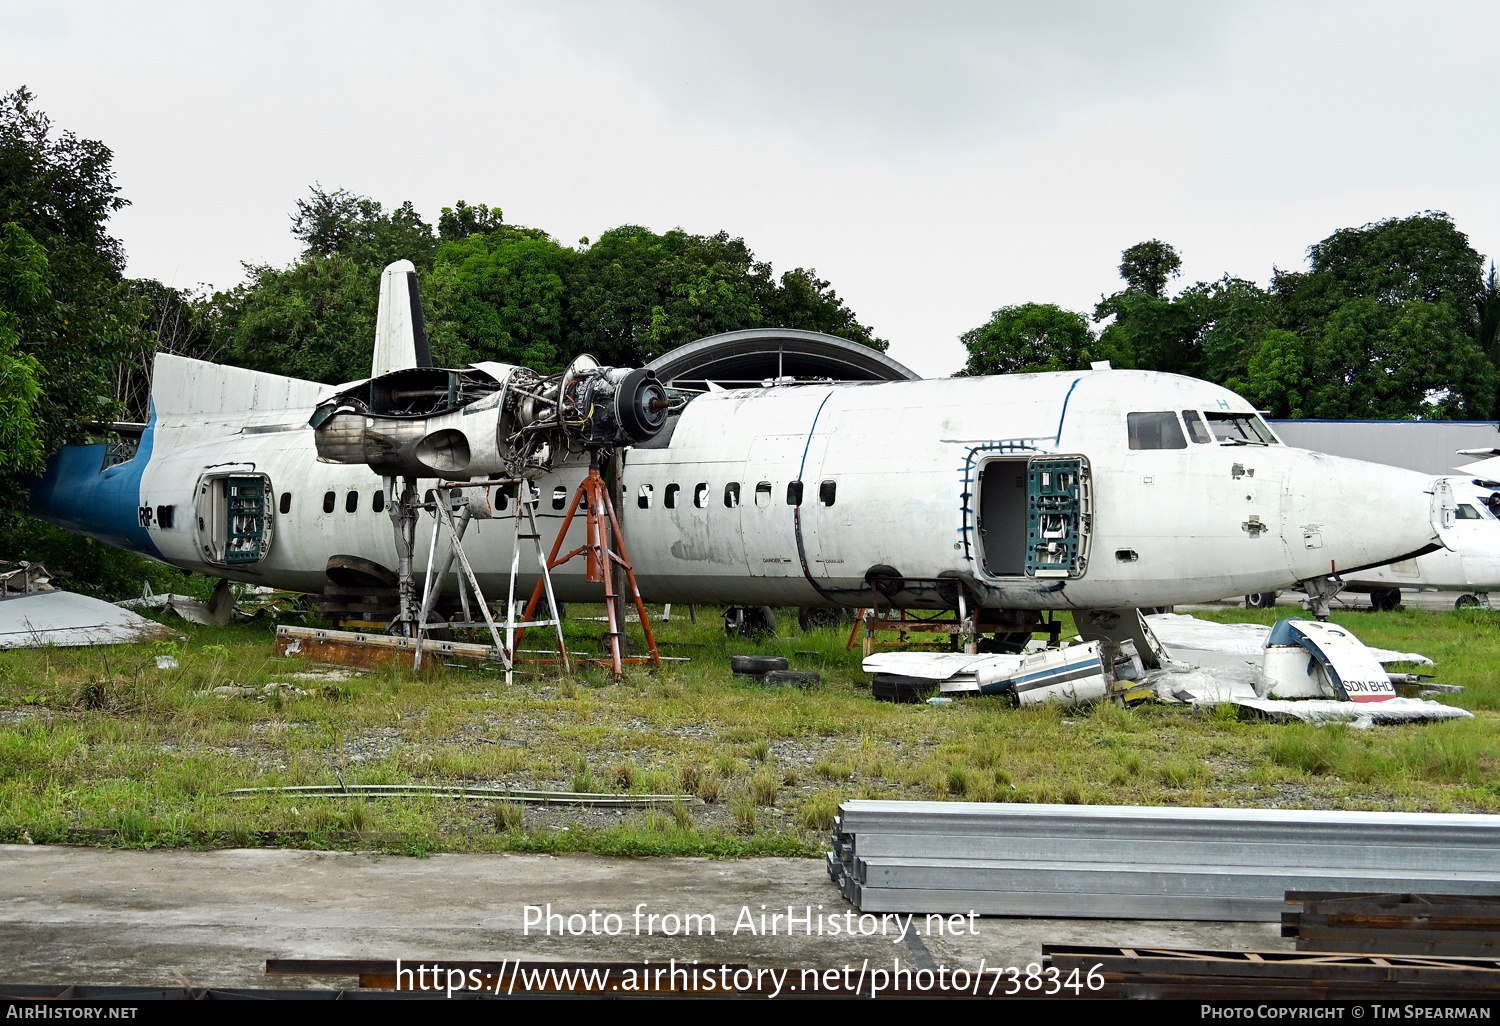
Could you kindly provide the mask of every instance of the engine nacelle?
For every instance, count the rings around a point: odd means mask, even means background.
[[[319,404],[311,419],[319,461],[367,465],[382,475],[459,479],[508,476],[536,478],[550,472],[557,454],[623,446],[650,440],[665,426],[670,404],[665,389],[652,370],[602,367],[590,356],[581,356],[561,375],[544,376],[527,368],[495,363],[475,364],[470,370],[402,369],[345,390]]]

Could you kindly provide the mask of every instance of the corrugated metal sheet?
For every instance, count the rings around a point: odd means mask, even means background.
[[[1345,457],[1394,466],[1432,475],[1451,475],[1457,465],[1472,462],[1474,457],[1458,456],[1458,450],[1500,447],[1500,425],[1492,422],[1290,420],[1269,421],[1279,437],[1288,445]]]

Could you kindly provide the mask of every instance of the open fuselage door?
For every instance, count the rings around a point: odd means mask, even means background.
[[[270,503],[272,492],[269,480],[265,475],[251,473],[206,475],[200,480],[196,498],[196,525],[199,549],[205,562],[231,568],[251,566],[262,561],[270,551],[274,520]]]
[[[1070,455],[1023,458],[996,458],[983,463],[979,472],[976,522],[980,556],[986,572],[995,577],[1079,578],[1086,573],[1092,524],[1091,481],[1087,459]]]

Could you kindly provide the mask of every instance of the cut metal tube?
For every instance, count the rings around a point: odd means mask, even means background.
[[[702,804],[696,796],[659,794],[633,795],[547,791],[494,787],[477,787],[430,785],[373,785],[351,784],[346,787],[338,785],[310,785],[258,788],[239,788],[224,793],[228,796],[238,798],[279,794],[310,797],[362,796],[367,797],[409,797],[414,796],[499,799],[545,804],[612,806],[670,805],[678,803]]]

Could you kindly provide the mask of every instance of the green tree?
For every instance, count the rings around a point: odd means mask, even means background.
[[[1274,328],[1267,331],[1260,345],[1249,359],[1245,378],[1231,378],[1226,384],[1275,418],[1305,418],[1315,416],[1318,357],[1312,342],[1295,332]]]
[[[577,260],[567,283],[569,331],[566,348],[570,353],[590,352],[608,364],[642,364],[683,343],[720,332],[759,326],[763,323],[760,301],[771,291],[770,266],[756,261],[744,241],[721,232],[713,236],[694,236],[677,229],[659,235],[643,227],[628,225],[606,231]]]
[[[46,454],[41,419],[41,362],[22,349],[22,324],[51,305],[51,277],[44,250],[20,225],[12,222],[0,226],[0,474],[40,474]]]
[[[815,269],[796,268],[781,275],[777,285],[761,302],[764,324],[771,326],[816,331],[847,339],[884,352],[890,343],[875,336],[871,328],[860,323],[851,309],[841,300],[828,282],[819,278]]]
[[[1198,282],[1171,299],[1165,295],[1165,285],[1180,265],[1180,258],[1172,247],[1155,239],[1132,247],[1123,252],[1120,272],[1127,288],[1101,300],[1094,310],[1095,320],[1114,319],[1102,331],[1097,348],[1098,355],[1119,366],[1186,374],[1220,383],[1247,373],[1250,358],[1273,323],[1272,298],[1255,283],[1226,275],[1216,282]]]
[[[306,249],[291,267],[247,266],[248,281],[199,305],[204,338],[189,341],[229,363],[331,383],[366,375],[377,312],[379,275],[389,261],[407,257],[418,267],[433,361],[454,366],[480,359],[522,363],[540,370],[556,369],[579,353],[589,352],[608,364],[636,365],[700,337],[743,328],[782,326],[823,331],[883,350],[885,346],[812,269],[797,268],[773,280],[770,265],[756,260],[745,242],[724,232],[702,237],[677,230],[659,234],[630,224],[604,232],[593,246],[578,250],[560,245],[543,230],[504,224],[500,208],[460,201],[439,216],[439,242],[408,203],[388,213],[377,201],[353,193],[314,186],[309,198],[298,201],[291,227]]]
[[[1500,367],[1500,281],[1497,281],[1495,265],[1492,260],[1488,274],[1484,280],[1481,293],[1476,299],[1477,330],[1476,341],[1494,364]]]
[[[859,321],[828,284],[809,269],[797,268],[773,280],[771,265],[757,260],[745,242],[722,231],[710,236],[695,236],[677,229],[658,235],[643,227],[627,225],[604,232],[592,246],[579,254],[567,283],[567,305],[570,331],[565,348],[569,353],[590,352],[609,363],[642,364],[673,348],[712,334],[757,327],[794,327],[822,331],[882,350],[887,346]]]
[[[545,371],[555,369],[565,356],[557,347],[566,330],[566,280],[578,256],[574,250],[562,247],[541,231],[502,225],[489,232],[471,234],[443,244],[426,288],[435,315],[430,335],[435,351],[446,355],[459,365],[480,360],[514,363]]]
[[[230,364],[332,384],[368,376],[378,311],[381,273],[389,263],[407,258],[421,271],[431,271],[438,241],[408,201],[388,213],[378,201],[340,189],[328,191],[315,184],[309,198],[297,201],[291,231],[306,246],[300,260],[286,268],[246,264],[247,281],[202,303],[200,321],[207,335],[200,345]]]
[[[286,269],[246,265],[248,281],[214,296],[203,311],[204,321],[225,362],[252,369],[327,383],[338,383],[368,376],[376,324],[381,267],[347,256],[309,254]]]
[[[9,342],[4,359],[5,420],[17,419],[5,429],[1,446],[17,446],[0,455],[0,503],[15,505],[25,493],[12,472],[35,466],[37,438],[47,450],[84,436],[92,422],[112,420],[117,412],[113,379],[118,362],[133,342],[139,310],[122,279],[123,249],[107,232],[108,217],[125,205],[113,181],[110,150],[101,141],[81,139],[70,132],[54,132],[50,118],[34,108],[34,96],[23,87],[0,98],[0,225],[5,225],[3,241],[5,269],[3,332]]]
[[[1446,213],[1429,211],[1398,219],[1387,219],[1357,228],[1340,229],[1308,249],[1310,269],[1286,295],[1289,315],[1303,324],[1330,316],[1341,305],[1353,299],[1372,299],[1391,309],[1407,301],[1447,304],[1460,327],[1477,339],[1475,303],[1483,291],[1483,260]]]
[[[1085,317],[1052,304],[1027,303],[1003,308],[994,312],[990,321],[959,336],[969,353],[966,365],[960,373],[965,376],[1079,369],[1089,366],[1096,338]]]
[[[471,206],[460,199],[453,208],[443,207],[438,222],[438,235],[441,242],[456,242],[477,234],[488,234],[499,229],[503,221],[502,209],[479,204]]]
[[[0,557],[43,560],[51,570],[67,576],[69,588],[113,599],[139,593],[142,579],[151,579],[158,589],[186,590],[180,571],[98,544],[16,513],[25,497],[24,482],[57,447],[95,433],[94,422],[112,420],[122,409],[116,398],[120,367],[135,362],[154,345],[155,333],[142,318],[147,302],[122,275],[124,251],[106,229],[109,217],[125,205],[113,180],[111,150],[101,142],[54,130],[51,120],[35,107],[33,94],[22,88],[0,98]]]
[[[1363,298],[1343,303],[1310,336],[1281,329],[1270,330],[1249,363],[1248,378],[1228,383],[1274,416],[1343,419],[1476,419],[1493,406],[1496,387],[1495,373],[1477,344],[1462,328],[1447,304],[1410,300],[1392,310],[1375,299]]]
[[[304,257],[346,256],[362,264],[383,268],[393,261],[408,259],[419,269],[430,270],[437,245],[431,226],[423,221],[408,200],[387,214],[378,201],[340,189],[329,193],[315,183],[310,199],[298,201],[292,218],[294,235],[305,244]]]
[[[1279,326],[1306,340],[1319,387],[1303,396],[1311,415],[1326,417],[1489,417],[1500,413],[1493,405],[1498,354],[1492,341],[1500,321],[1500,298],[1482,276],[1483,260],[1447,214],[1429,211],[1339,230],[1309,248],[1309,269],[1304,272],[1275,272],[1273,315]],[[1260,396],[1286,392],[1279,378],[1257,383],[1256,366],[1265,373],[1277,360],[1252,362],[1247,387]]]
[[[1164,299],[1166,283],[1180,272],[1181,259],[1173,247],[1159,240],[1153,239],[1132,246],[1123,251],[1119,272],[1127,284],[1128,289],[1156,299]]]

